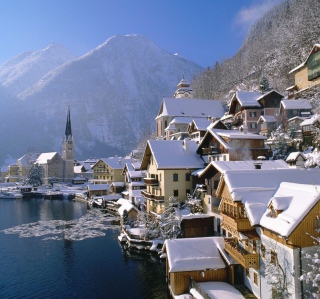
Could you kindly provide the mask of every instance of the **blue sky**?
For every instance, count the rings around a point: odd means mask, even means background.
[[[78,56],[82,55],[101,44],[110,37],[119,34],[137,34],[145,36],[158,46],[171,53],[175,53],[204,67],[213,66],[215,62],[234,55],[240,47],[251,25],[263,15],[270,7],[284,0],[89,0],[0,0],[0,65],[11,57],[26,51],[36,51],[44,48],[52,41],[60,43],[66,47],[74,54]]]

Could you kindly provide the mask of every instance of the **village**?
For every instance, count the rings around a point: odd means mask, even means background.
[[[319,266],[312,268],[312,264],[318,265],[320,217],[320,170],[315,161],[320,139],[320,117],[304,94],[317,89],[320,72],[320,45],[316,43],[303,63],[292,70],[295,80],[294,85],[287,88],[287,95],[262,86],[260,91],[235,91],[231,98],[227,113],[220,100],[194,99],[191,84],[184,78],[180,81],[172,98],[163,98],[159,111],[155,117],[156,127],[156,138],[147,140],[144,150],[135,149],[126,157],[91,158],[84,161],[75,161],[70,111],[69,106],[61,156],[58,152],[42,153],[28,153],[1,171],[3,196],[17,185],[24,197],[39,195],[40,184],[47,189],[42,195],[53,199],[62,198],[62,191],[57,186],[66,183],[64,192],[69,187],[68,198],[85,202],[107,213],[119,216],[122,229],[118,240],[137,250],[150,250],[166,261],[166,277],[170,294],[174,298],[304,298],[320,296]]]

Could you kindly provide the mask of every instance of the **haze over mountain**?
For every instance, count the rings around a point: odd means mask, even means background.
[[[15,157],[23,155],[30,146],[39,152],[56,151],[60,152],[68,106],[70,104],[72,126],[76,149],[75,156],[79,159],[90,157],[103,157],[126,154],[135,148],[137,140],[150,125],[154,125],[154,119],[158,111],[163,96],[172,96],[183,75],[190,80],[203,69],[194,63],[160,49],[145,37],[136,35],[118,36],[110,38],[104,43],[81,57],[75,59],[62,47],[54,44],[43,50],[33,53],[23,53],[6,62],[0,69],[0,89],[1,105],[8,105],[1,113],[2,120],[7,124],[0,129],[3,145],[0,155],[0,161],[8,154]]]

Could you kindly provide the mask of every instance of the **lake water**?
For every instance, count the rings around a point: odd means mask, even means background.
[[[34,199],[12,200],[1,199],[0,204],[0,298],[111,298],[168,298],[165,277],[165,262],[160,260],[155,253],[148,253],[130,252],[124,249],[118,241],[119,227],[111,225],[107,218],[97,209],[88,210],[86,204],[74,201]]]

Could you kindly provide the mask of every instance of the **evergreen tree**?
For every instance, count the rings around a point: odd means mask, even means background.
[[[26,178],[24,182],[25,184],[34,186],[35,187],[42,185],[42,181],[41,168],[38,164],[32,164],[29,170],[28,170]]]
[[[271,90],[268,78],[266,76],[262,76],[260,80],[260,84],[259,82],[261,92],[265,93],[266,92],[267,92]]]

